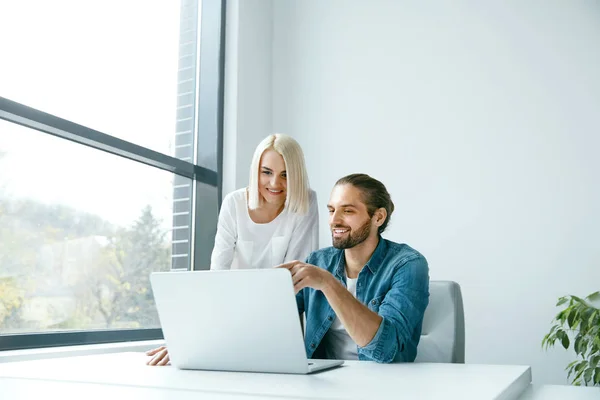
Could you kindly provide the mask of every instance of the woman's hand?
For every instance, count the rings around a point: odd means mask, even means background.
[[[161,347],[147,351],[145,354],[148,356],[153,356],[147,363],[147,365],[154,366],[163,366],[168,364],[170,360],[169,354],[166,346],[161,346]]]

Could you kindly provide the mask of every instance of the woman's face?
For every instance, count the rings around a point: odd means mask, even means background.
[[[283,157],[278,153],[272,149],[268,149],[263,153],[260,161],[259,174],[259,192],[262,197],[267,203],[272,205],[281,206],[285,203],[287,191],[287,183],[286,166]]]

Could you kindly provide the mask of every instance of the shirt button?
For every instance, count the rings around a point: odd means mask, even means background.
[[[330,315],[328,318],[328,321],[332,321],[333,319],[332,315],[331,317]]]
[[[376,305],[377,303],[377,301],[376,300],[372,300],[371,303],[372,305]]]
[[[312,344],[311,342],[310,347],[314,349],[315,348],[315,344],[313,342]]]

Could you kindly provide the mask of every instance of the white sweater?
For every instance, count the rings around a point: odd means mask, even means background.
[[[311,190],[309,212],[305,215],[292,213],[286,208],[271,222],[263,224],[257,224],[249,217],[246,193],[247,189],[243,188],[230,193],[224,197],[219,216],[216,237],[211,259],[211,270],[271,268],[288,261],[297,260],[304,261],[311,252],[318,249],[318,209],[316,193]]]

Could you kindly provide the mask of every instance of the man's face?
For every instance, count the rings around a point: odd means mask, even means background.
[[[344,249],[351,248],[363,242],[370,236],[372,228],[372,219],[368,214],[366,205],[363,203],[360,190],[352,185],[337,185],[333,188],[328,205],[329,213],[329,223],[332,234],[332,238],[333,246],[339,249]]]

